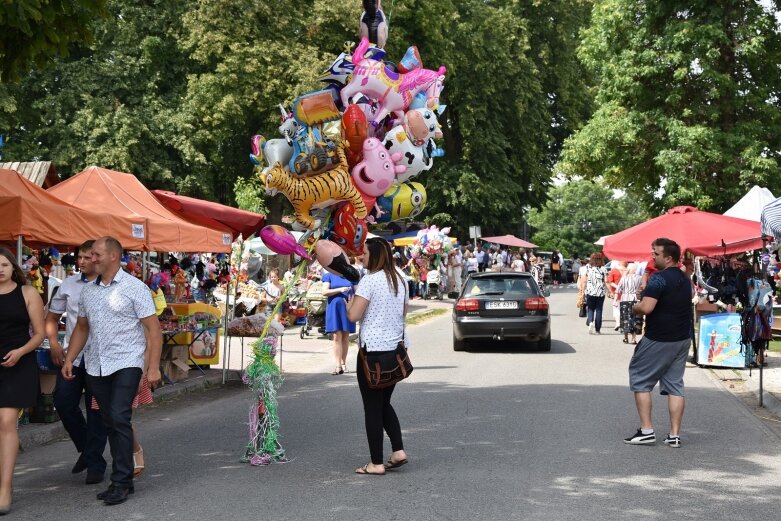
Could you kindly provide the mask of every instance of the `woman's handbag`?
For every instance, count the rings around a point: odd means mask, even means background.
[[[393,385],[406,378],[410,375],[413,369],[408,352],[402,341],[398,343],[396,349],[391,351],[367,352],[365,346],[361,347],[359,351],[359,356],[369,388],[376,390]]]
[[[584,318],[587,317],[587,309],[586,304],[583,304],[580,308],[579,312],[579,316],[580,318]]]

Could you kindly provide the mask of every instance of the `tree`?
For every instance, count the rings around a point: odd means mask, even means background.
[[[774,13],[779,10],[776,1],[767,1],[767,9],[754,0],[713,0],[653,2],[630,0],[599,0],[594,6],[591,26],[584,31],[579,56],[598,81],[595,113],[586,125],[566,141],[559,170],[568,175],[596,179],[602,176],[610,187],[625,189],[644,204],[659,210],[686,203],[704,210],[725,211],[754,184],[762,184],[775,191],[781,189],[781,103],[778,88],[781,83],[781,39]]]
[[[529,224],[536,229],[530,241],[539,246],[541,250],[549,250],[558,249],[570,256],[583,256],[598,250],[599,246],[592,244],[602,236],[613,234],[646,220],[648,216],[641,207],[629,196],[616,197],[610,188],[599,182],[577,179],[551,189],[549,193],[549,201],[540,209],[532,209],[529,216]]]
[[[11,2],[5,1],[0,4],[0,83],[24,77],[33,65],[44,66],[55,56],[67,56],[71,45],[79,43],[89,43],[93,36],[89,29],[92,18],[106,15],[105,5],[107,0],[80,1],[66,0],[15,0]]]

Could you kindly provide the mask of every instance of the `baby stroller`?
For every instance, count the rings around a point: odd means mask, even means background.
[[[305,309],[306,309],[305,322],[301,327],[300,334],[301,339],[308,335],[313,327],[317,327],[319,332],[324,335],[325,333],[325,316],[327,305],[327,297],[323,296],[323,284],[320,280],[312,283],[302,297]]]
[[[428,271],[427,276],[427,288],[426,299],[432,298],[436,295],[437,300],[443,300],[443,293],[440,286],[441,280],[440,272],[436,269]]]

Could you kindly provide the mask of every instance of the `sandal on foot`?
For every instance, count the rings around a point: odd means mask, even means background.
[[[337,368],[330,374],[333,375],[339,375],[344,373],[340,366],[339,368]]]
[[[139,451],[133,453],[133,459],[134,465],[133,476],[137,477],[142,474],[145,468],[143,454],[143,448],[140,448]]]
[[[397,468],[404,465],[409,462],[406,458],[398,461],[394,461],[390,458],[384,465],[385,469],[388,470]]]
[[[622,341],[623,343],[628,344],[629,342],[627,338],[624,338]]]
[[[369,472],[368,469],[369,463],[368,463],[363,466],[355,470],[356,475],[357,474],[366,475],[372,475],[381,476],[385,475],[385,473]]]

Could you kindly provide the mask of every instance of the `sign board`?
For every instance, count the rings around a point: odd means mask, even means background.
[[[143,224],[132,224],[132,228],[131,232],[133,238],[142,239],[145,237],[145,233],[144,226]]]
[[[481,227],[479,226],[470,226],[469,229],[469,235],[470,239],[476,239],[481,237]]]
[[[697,363],[706,366],[744,368],[746,364],[746,350],[752,350],[751,346],[742,346],[741,341],[741,324],[740,313],[714,313],[700,317],[698,348],[697,352],[698,356]]]

